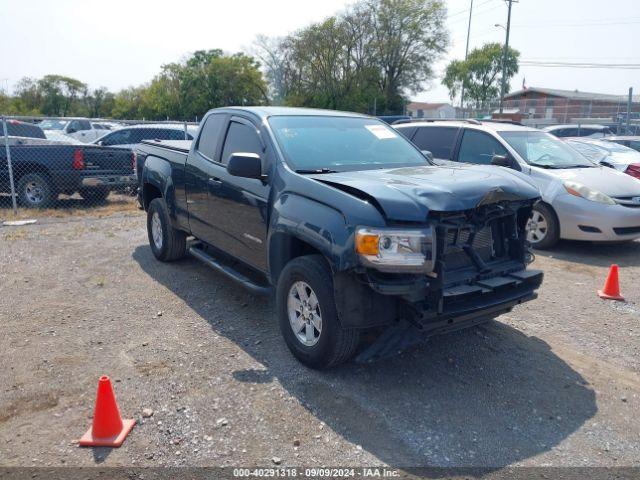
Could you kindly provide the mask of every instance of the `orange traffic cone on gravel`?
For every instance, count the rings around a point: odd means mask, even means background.
[[[598,290],[598,294],[600,298],[612,300],[624,301],[624,297],[620,294],[619,279],[618,273],[619,267],[615,264],[611,265],[611,266],[603,288],[602,290]]]
[[[99,380],[94,414],[92,427],[85,433],[79,441],[79,446],[95,446],[120,447],[124,440],[135,424],[135,420],[131,419],[122,419],[120,413],[112,386],[108,376],[102,376]]]

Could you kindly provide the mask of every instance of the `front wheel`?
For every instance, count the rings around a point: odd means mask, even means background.
[[[151,249],[155,257],[160,261],[167,262],[182,258],[186,253],[186,233],[173,227],[171,223],[167,208],[165,202],[162,198],[155,198],[150,202],[147,214],[147,224],[148,236]]]
[[[533,208],[532,214],[527,223],[527,239],[533,248],[540,249],[549,249],[556,245],[559,240],[560,234],[559,222],[555,213],[548,205],[541,203],[537,203]]]
[[[276,293],[277,309],[281,332],[289,349],[296,358],[308,367],[318,369],[334,366],[349,360],[355,352],[359,342],[359,331],[354,329],[343,329],[339,323],[334,298],[332,273],[324,258],[318,254],[294,258],[286,265],[279,278]]]

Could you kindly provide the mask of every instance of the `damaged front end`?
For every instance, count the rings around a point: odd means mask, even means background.
[[[391,325],[372,346],[358,357],[358,361],[368,361],[394,354],[412,344],[434,335],[469,327],[487,321],[511,310],[514,306],[535,298],[543,277],[542,272],[525,268],[534,259],[526,240],[526,224],[536,199],[513,199],[498,201],[481,202],[475,209],[457,212],[430,212],[426,221],[433,233],[432,257],[430,271],[424,274],[383,272],[372,268],[360,269],[355,282],[348,281],[345,276],[336,278],[336,291],[339,309],[356,314],[349,323],[377,325]],[[366,285],[370,297],[364,300],[362,288]],[[359,298],[362,302],[358,308],[352,301]]]

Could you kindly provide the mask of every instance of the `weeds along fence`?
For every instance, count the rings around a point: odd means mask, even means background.
[[[137,194],[138,184],[135,149],[143,140],[167,140],[176,141],[193,140],[198,127],[196,123],[172,121],[154,122],[79,118],[2,116],[0,127],[0,220],[18,216],[24,217],[53,216],[64,217],[86,212],[132,210],[137,208]]]

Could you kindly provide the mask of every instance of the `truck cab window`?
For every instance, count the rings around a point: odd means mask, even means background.
[[[461,162],[477,164],[490,165],[494,155],[505,155],[509,152],[495,139],[486,133],[468,129],[464,131],[459,153],[458,160]]]
[[[227,115],[215,114],[208,117],[205,124],[202,127],[200,137],[198,141],[197,150],[204,156],[213,161],[218,161],[220,160],[216,157],[219,144],[220,134],[225,122],[226,116]]]
[[[255,129],[244,124],[231,121],[225,141],[222,157],[222,163],[226,165],[230,156],[235,153],[254,153],[262,156],[263,151],[261,142]]]

